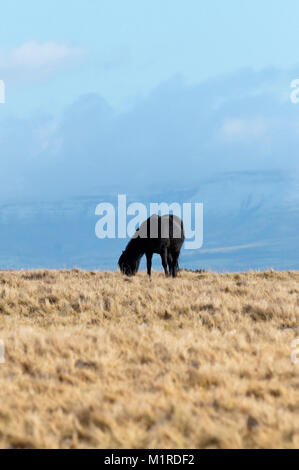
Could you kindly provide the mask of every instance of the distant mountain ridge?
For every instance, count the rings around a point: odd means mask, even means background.
[[[204,243],[202,249],[194,251],[182,250],[181,267],[210,269],[220,271],[242,271],[250,269],[299,269],[298,253],[299,237],[299,196],[297,176],[277,171],[270,172],[251,172],[225,173],[200,181],[197,187],[146,191],[142,195],[128,194],[128,203],[137,201],[147,204],[151,202],[204,202]],[[76,266],[84,269],[117,270],[117,259],[128,240],[98,240],[95,235],[95,225],[98,219],[95,215],[95,208],[101,201],[117,203],[117,193],[106,193],[61,201],[14,204],[6,204],[0,207],[0,269],[61,268],[68,268]],[[160,268],[160,262],[157,257],[154,261],[155,266]]]

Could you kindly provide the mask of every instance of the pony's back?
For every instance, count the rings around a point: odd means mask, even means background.
[[[164,215],[162,217],[155,214],[149,218],[145,221],[144,221],[136,232],[133,238],[150,239],[171,239],[184,240],[184,229],[182,220],[178,216],[170,214]]]

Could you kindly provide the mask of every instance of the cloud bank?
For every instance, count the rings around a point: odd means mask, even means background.
[[[230,76],[218,77],[194,86],[187,85],[181,77],[177,76],[163,83],[123,115],[116,113],[101,96],[94,94],[84,95],[66,109],[62,116],[37,116],[21,120],[12,118],[1,123],[0,132],[1,155],[0,192],[1,200],[50,199],[96,194],[109,190],[139,191],[150,188],[181,187],[195,186],[204,179],[212,177],[217,172],[276,171],[291,171],[294,175],[298,174],[299,108],[289,100],[291,80],[299,74],[299,69],[284,71],[269,69],[257,71],[249,69],[240,71]],[[77,52],[52,44],[40,46],[32,44],[19,49],[11,58],[13,66],[37,68],[63,61]]]

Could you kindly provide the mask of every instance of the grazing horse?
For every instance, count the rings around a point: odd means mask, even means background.
[[[174,215],[166,215],[162,216],[154,215],[142,223],[137,230],[120,257],[118,262],[121,272],[128,276],[132,276],[136,274],[138,270],[141,258],[145,253],[147,260],[147,272],[150,278],[151,274],[152,260],[153,253],[160,254],[164,270],[166,276],[171,275],[176,278],[178,267],[178,260],[181,248],[185,239],[183,223],[180,218]]]

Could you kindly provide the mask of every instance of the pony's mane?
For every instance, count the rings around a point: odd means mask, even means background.
[[[128,252],[134,251],[138,250],[140,242],[140,238],[135,236],[138,231],[138,229],[134,236],[128,243],[125,251]]]

